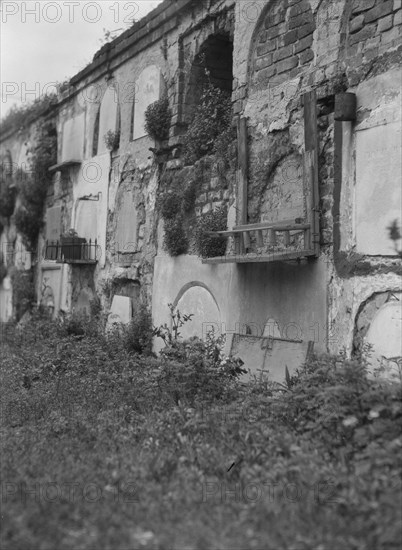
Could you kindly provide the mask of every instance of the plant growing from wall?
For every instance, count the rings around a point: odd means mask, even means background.
[[[160,185],[162,188],[158,195],[157,202],[157,208],[165,222],[164,229],[164,246],[171,256],[176,256],[188,252],[189,242],[185,226],[185,218],[187,214],[191,212],[194,207],[196,195],[196,181],[189,173],[189,169],[186,168],[178,171],[171,171],[165,172],[161,179]]]
[[[226,239],[219,236],[211,236],[208,232],[215,231],[223,231],[227,229],[227,211],[226,207],[222,207],[209,212],[203,215],[199,218],[195,232],[195,244],[198,255],[203,258],[217,257],[225,255],[226,251]]]
[[[120,144],[120,132],[118,131],[108,130],[104,137],[104,141],[106,145],[106,146],[110,151],[114,151],[118,149]]]
[[[19,192],[21,201],[20,205],[15,214],[15,222],[18,232],[22,235],[24,243],[28,248],[34,248],[36,244],[39,232],[43,225],[43,218],[45,202],[49,185],[51,184],[51,176],[48,168],[56,163],[57,155],[57,134],[54,121],[39,121],[36,133],[35,141],[35,145],[30,151],[31,155],[30,160],[30,170],[29,174],[19,171],[17,185]]]
[[[164,238],[164,246],[171,256],[177,256],[181,254],[184,254],[188,251],[189,243],[184,227],[184,221],[182,217],[178,216],[177,218],[169,219],[165,220],[165,224],[164,227],[165,231]]]
[[[145,130],[150,137],[156,141],[161,141],[166,140],[169,136],[169,132],[171,120],[171,111],[169,108],[169,103],[167,97],[164,97],[150,104],[145,111]]]
[[[184,144],[183,155],[183,159],[186,165],[194,164],[199,159],[205,155],[214,153],[218,137],[221,136],[218,146],[221,152],[225,149],[227,141],[233,139],[233,130],[231,129],[232,113],[231,94],[216,87],[210,82],[204,89],[200,102],[196,109],[194,116],[183,139]]]
[[[166,191],[161,192],[158,196],[158,209],[162,216],[164,220],[168,220],[176,218],[179,214],[181,210],[181,198],[179,194],[175,192],[171,189],[167,189]]]

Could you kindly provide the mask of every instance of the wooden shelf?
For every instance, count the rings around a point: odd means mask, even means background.
[[[56,263],[61,264],[96,264],[97,262],[97,260],[86,259],[80,260],[69,259],[67,260],[56,260]]]
[[[313,250],[301,250],[297,251],[282,252],[267,254],[261,254],[256,253],[227,255],[219,257],[209,258],[202,259],[202,263],[207,264],[236,263],[269,263],[278,262],[295,261],[310,257],[315,257],[317,253]]]

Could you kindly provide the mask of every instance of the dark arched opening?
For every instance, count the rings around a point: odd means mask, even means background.
[[[96,156],[98,152],[99,129],[100,125],[100,108],[99,106],[97,113],[95,121],[93,133],[92,150],[92,156]]]
[[[232,92],[233,70],[233,43],[229,34],[217,34],[209,36],[202,45],[198,53],[195,57],[191,68],[184,108],[184,122],[188,124],[191,120],[193,116],[195,108],[199,103],[202,94],[208,84],[230,93]]]

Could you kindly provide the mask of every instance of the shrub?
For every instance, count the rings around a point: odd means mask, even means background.
[[[165,220],[169,220],[173,219],[180,213],[181,207],[181,199],[180,195],[171,189],[160,192],[157,201],[157,207],[162,216]]]
[[[167,252],[172,256],[177,256],[181,254],[185,254],[188,250],[189,242],[184,230],[183,219],[181,216],[177,216],[177,217],[170,219],[165,220],[164,227],[164,247]]]
[[[120,344],[112,349],[104,338],[77,338],[66,335],[61,324],[47,318],[39,320],[34,313],[32,321],[21,329],[7,323],[7,341],[0,340],[2,357],[1,386],[7,389],[2,397],[1,431],[3,436],[1,470],[2,478],[23,484],[23,490],[7,492],[7,506],[2,508],[4,541],[1,548],[141,548],[176,548],[178,535],[183,547],[212,548],[224,548],[377,549],[400,548],[401,470],[401,385],[366,379],[358,363],[330,357],[315,358],[291,380],[290,386],[243,385],[219,373],[221,363],[214,346],[195,339],[178,343],[159,359],[128,354]],[[133,531],[132,514],[127,513],[128,502],[135,502],[139,496],[139,529]],[[330,439],[337,424],[345,432],[344,447],[336,440],[333,454]],[[80,487],[88,487],[85,500],[80,492],[72,505],[71,479]],[[102,506],[88,505],[88,501],[102,489]],[[57,480],[59,500],[49,503],[54,492],[48,480]],[[67,447],[81,460],[64,460]],[[166,520],[166,500],[176,513]],[[89,481],[98,481],[98,492],[89,491]],[[334,400],[341,405],[329,414],[328,407]],[[36,489],[44,488],[39,508]]]
[[[170,311],[171,324],[172,328],[168,327],[166,323],[158,327],[154,327],[152,334],[162,339],[166,346],[170,346],[180,338],[180,328],[186,323],[190,321],[194,314],[182,314],[179,310],[174,307],[172,303],[168,303],[168,307]]]
[[[182,403],[193,406],[198,399],[204,403],[224,398],[232,388],[232,385],[243,371],[241,367],[241,360],[229,359],[222,359],[209,353],[209,348],[206,343],[196,337],[183,341],[175,340],[161,352],[162,362],[159,378],[159,384],[176,404]]]
[[[185,184],[185,185],[182,189],[182,194],[181,201],[182,211],[185,213],[191,212],[194,207],[196,196],[197,186],[195,180],[191,180]]]
[[[104,141],[106,145],[106,146],[110,151],[114,151],[118,149],[119,148],[120,140],[120,133],[121,132],[117,131],[108,130],[104,137]]]
[[[14,308],[17,321],[20,320],[24,313],[32,308],[35,298],[35,289],[33,279],[33,275],[31,271],[23,271],[13,268],[11,274],[13,306]]]
[[[8,218],[11,217],[14,211],[16,198],[16,188],[11,186],[10,184],[3,180],[3,184],[0,193],[0,215]]]
[[[160,183],[161,190],[159,191],[157,199],[157,206],[158,210],[165,221],[165,227],[164,246],[171,256],[175,256],[187,252],[189,245],[189,241],[184,228],[184,220],[188,220],[188,216],[194,208],[196,196],[197,183],[193,173],[192,168],[183,168],[182,170],[166,171],[161,178]]]
[[[29,209],[25,206],[20,206],[17,210],[15,216],[15,224],[18,232],[22,234],[24,243],[27,247],[33,249],[36,238],[43,225],[42,216],[42,212],[39,210]]]
[[[210,236],[207,232],[216,231],[223,231],[227,229],[227,211],[226,207],[222,207],[212,211],[211,211],[203,215],[199,218],[195,232],[195,244],[198,255],[204,258],[223,256],[226,252],[226,239],[220,236]]]
[[[57,133],[54,121],[41,121],[37,128],[35,140],[35,145],[31,152],[30,165],[30,174],[28,175],[21,171],[15,176],[17,177],[21,203],[15,215],[15,222],[18,232],[22,235],[24,244],[29,248],[35,248],[39,232],[43,225],[43,218],[44,208],[48,187],[51,183],[51,176],[48,171],[49,167],[55,164],[57,156]]]
[[[193,164],[199,159],[207,154],[213,153],[216,140],[220,135],[227,131],[231,125],[232,111],[231,97],[230,93],[223,91],[209,83],[205,88],[199,104],[196,109],[194,116],[183,139],[184,144],[183,157],[185,164]]]
[[[167,97],[163,97],[148,106],[145,112],[145,129],[148,135],[156,141],[162,141],[168,138],[171,120],[171,112],[169,108],[169,103]]]
[[[372,380],[367,377],[367,366],[364,359],[348,360],[344,357],[328,356],[313,357],[292,379],[287,391],[283,396],[277,412],[282,415],[288,425],[298,433],[307,435],[322,443],[327,453],[336,454],[341,447],[349,458],[357,454],[369,452],[368,446],[375,442],[380,448],[387,440],[392,441],[398,437],[399,426],[402,419],[401,392],[401,385],[378,380]]]
[[[145,304],[141,304],[138,310],[129,325],[125,330],[124,336],[125,344],[125,349],[130,352],[133,352],[145,355],[150,355],[152,352],[152,339],[153,335],[152,316]]]
[[[237,161],[237,133],[235,128],[231,125],[230,125],[218,135],[215,141],[214,146],[213,152],[217,158],[222,160],[223,168],[224,171],[229,168],[234,168]]]

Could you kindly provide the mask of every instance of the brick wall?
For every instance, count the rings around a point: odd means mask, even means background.
[[[402,0],[354,0],[350,14],[348,25],[347,56],[350,73],[350,84],[354,85],[359,82],[364,71],[364,66],[401,44],[402,28]]]
[[[283,74],[294,76],[300,72],[301,68],[313,60],[314,54],[311,47],[313,43],[313,33],[316,27],[314,17],[308,0],[288,0],[288,2],[277,1],[267,13],[256,38],[256,46],[254,50],[251,68],[258,80],[272,79],[280,81]]]

